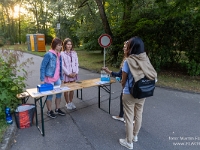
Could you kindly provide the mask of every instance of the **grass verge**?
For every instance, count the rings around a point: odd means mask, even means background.
[[[197,76],[193,77],[186,75],[182,75],[184,74],[170,71],[164,71],[159,73],[158,74],[158,81],[157,85],[164,87],[169,87],[171,88],[180,90],[185,91],[197,93],[200,93],[200,76]]]

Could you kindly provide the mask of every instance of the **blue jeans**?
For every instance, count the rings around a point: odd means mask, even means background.
[[[60,77],[56,82],[52,83],[54,86],[59,85],[61,85],[61,82]],[[62,94],[63,93],[57,93],[56,96],[56,98],[59,98],[57,99],[61,98]],[[47,100],[51,100],[52,102],[53,95],[48,95],[47,98]]]

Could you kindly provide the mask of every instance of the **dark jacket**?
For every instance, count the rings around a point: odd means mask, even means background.
[[[122,67],[119,72],[111,72],[111,76],[114,77],[118,77],[122,78]]]

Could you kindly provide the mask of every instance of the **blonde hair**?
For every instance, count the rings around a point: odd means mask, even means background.
[[[125,54],[127,55],[124,54],[124,57],[120,65],[120,68],[124,67],[123,66],[123,64],[126,59],[129,55],[129,53]],[[126,41],[125,40],[124,45],[128,43],[128,41]]]

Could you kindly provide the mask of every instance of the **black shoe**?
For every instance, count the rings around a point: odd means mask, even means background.
[[[52,110],[51,111],[47,111],[47,115],[51,118],[54,118],[52,119],[56,118],[56,116]]]
[[[61,115],[61,116],[65,116],[66,114],[62,111],[61,111],[60,107],[59,109],[55,109],[55,113]]]

